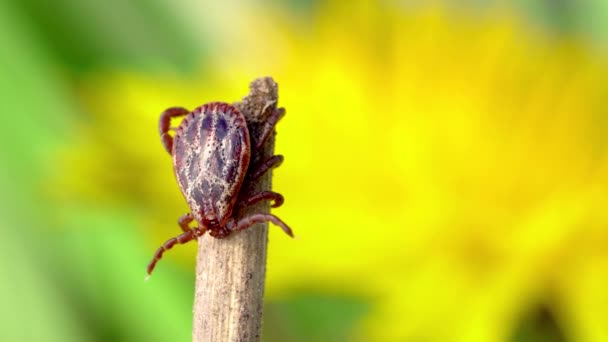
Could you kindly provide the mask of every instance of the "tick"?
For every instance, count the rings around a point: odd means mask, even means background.
[[[250,162],[252,158],[252,147],[256,157],[272,133],[277,122],[281,119],[285,112],[283,108],[277,109],[273,106],[272,111],[255,142],[251,141],[249,129],[245,117],[238,109],[226,103],[212,102],[199,107],[191,112],[181,107],[169,108],[160,115],[159,130],[162,143],[167,152],[172,156],[175,175],[180,189],[191,211],[179,218],[178,223],[183,233],[166,241],[156,252],[146,271],[150,275],[165,252],[177,244],[183,244],[199,238],[207,232],[215,238],[224,238],[235,232],[246,229],[257,223],[269,221],[283,229],[288,235],[294,237],[291,229],[281,220],[272,214],[252,213],[238,219],[237,214],[246,208],[262,201],[272,201],[272,208],[280,207],[284,200],[281,194],[269,190],[250,194],[242,191],[244,182],[253,182],[271,169],[279,166],[283,160],[283,155],[275,155],[265,160]],[[169,126],[172,118],[184,117],[178,128],[174,129]],[[190,227],[191,221],[196,221],[197,227]],[[170,130],[176,131],[174,137],[169,134]]]

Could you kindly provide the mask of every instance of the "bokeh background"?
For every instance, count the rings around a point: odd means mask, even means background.
[[[288,112],[278,127],[276,152],[286,155],[285,164],[274,172],[274,189],[286,195],[286,205],[274,211],[294,228],[299,240],[289,240],[280,230],[271,228],[263,341],[608,341],[608,5],[604,0],[487,1],[252,1],[135,0],[77,1],[8,0],[0,2],[0,320],[0,341],[190,341],[195,244],[180,246],[166,255],[150,281],[144,284],[145,267],[157,246],[180,231],[175,220],[187,209],[174,180],[171,164],[157,137],[158,114],[168,106],[181,105],[191,108],[212,100],[235,101],[246,95],[251,79],[271,74],[280,84],[280,103]]]

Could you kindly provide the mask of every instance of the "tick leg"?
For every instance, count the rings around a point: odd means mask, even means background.
[[[255,193],[243,200],[238,202],[238,208],[239,210],[255,204],[265,200],[273,200],[272,208],[280,207],[284,203],[284,199],[282,195],[278,193],[270,191],[260,191],[262,192]]]
[[[283,155],[274,155],[255,167],[250,173],[249,180],[253,181],[257,179],[263,175],[269,170],[277,167],[281,165],[284,159]]]
[[[271,214],[251,214],[253,215],[246,216],[242,218],[237,222],[233,220],[229,222],[226,226],[227,229],[231,231],[238,231],[246,229],[250,227],[255,224],[265,222],[271,222],[276,225],[283,229],[285,233],[292,237],[294,237],[292,230],[281,220],[277,217]]]
[[[178,219],[178,223],[183,232],[187,232],[191,230],[191,229],[189,226],[189,225],[194,219],[191,213],[187,213],[183,215]]]
[[[285,108],[275,108],[272,114],[268,118],[264,124],[259,135],[259,139],[256,145],[257,150],[261,149],[274,130],[274,128],[277,123],[285,114]]]
[[[177,117],[184,116],[190,113],[188,110],[182,107],[172,107],[165,110],[161,115],[159,121],[159,131],[162,143],[164,147],[170,155],[172,152],[173,138],[167,133],[170,129],[170,123],[171,119]]]
[[[160,247],[156,251],[152,260],[148,266],[147,271],[148,275],[150,275],[154,269],[157,263],[162,257],[165,251],[169,250],[176,244],[184,244],[188,242],[196,239],[204,234],[206,230],[202,228],[197,227],[189,230],[176,237],[172,238],[168,240]]]

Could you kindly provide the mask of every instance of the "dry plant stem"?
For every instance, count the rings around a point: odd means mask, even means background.
[[[231,234],[228,238],[218,239],[205,235],[199,239],[196,267],[196,278],[193,327],[193,342],[260,341],[262,317],[268,235],[268,223],[262,223],[237,233]],[[252,82],[249,95],[240,102],[234,104],[246,117],[253,141],[264,120],[265,107],[277,104],[277,84],[270,78],[260,78]],[[248,191],[271,190],[271,171],[248,186]],[[260,158],[272,156],[274,148],[274,138],[272,135],[262,151],[258,152]],[[261,203],[248,209],[243,214],[248,212],[269,213],[269,203]],[[252,162],[256,154],[252,143]]]

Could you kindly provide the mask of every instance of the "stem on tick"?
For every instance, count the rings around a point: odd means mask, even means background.
[[[196,279],[193,328],[193,341],[260,341],[267,252],[268,230],[268,223],[259,223],[250,228],[223,239],[216,239],[207,234],[199,239],[196,270]],[[252,81],[249,95],[240,102],[234,104],[246,117],[252,138],[256,137],[255,127],[260,126],[263,119],[263,110],[270,103],[277,101],[277,84],[270,78],[260,78]],[[271,173],[269,172],[250,184],[244,184],[251,192],[268,191],[271,187]],[[262,161],[273,155],[274,145],[274,138],[272,134],[259,157]],[[244,213],[269,213],[269,204],[265,201],[247,209]]]

